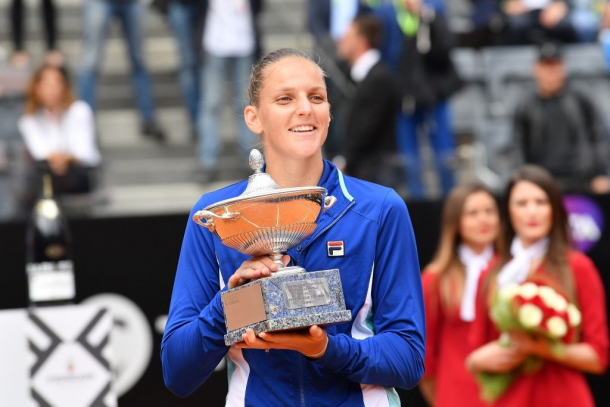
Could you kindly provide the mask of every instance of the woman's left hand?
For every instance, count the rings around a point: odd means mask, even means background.
[[[531,335],[522,331],[515,330],[510,332],[511,344],[522,353],[546,359],[553,359],[553,354],[549,345],[549,340],[539,335]]]
[[[319,326],[313,324],[308,330],[295,332],[270,332],[260,333],[257,338],[252,329],[247,329],[245,334],[243,335],[244,341],[236,344],[236,348],[249,349],[265,349],[263,350],[275,349],[294,350],[300,352],[305,356],[315,359],[322,357],[325,353],[328,342],[328,338],[326,330]]]

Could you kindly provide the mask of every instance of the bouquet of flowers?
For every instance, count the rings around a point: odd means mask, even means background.
[[[569,302],[567,298],[551,287],[533,282],[526,282],[522,284],[509,284],[498,291],[491,305],[490,316],[501,333],[499,341],[501,346],[510,346],[510,331],[521,331],[533,336],[540,336],[547,339],[551,350],[556,356],[561,357],[564,352],[563,344],[571,342],[581,321],[581,313],[575,305]],[[477,380],[481,388],[481,398],[489,403],[497,400],[508,388],[518,375],[532,373],[541,367],[540,360],[530,356],[521,367],[511,372],[499,374],[491,373],[481,373],[477,375]]]

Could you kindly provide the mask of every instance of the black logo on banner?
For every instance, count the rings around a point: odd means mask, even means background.
[[[28,311],[28,316],[31,324],[37,328],[49,340],[50,344],[41,349],[31,337],[28,341],[30,349],[35,357],[35,362],[30,370],[30,378],[33,380],[46,364],[51,361],[53,354],[58,351],[63,342],[59,335],[54,332],[50,325],[41,319],[36,312]],[[106,370],[110,371],[110,365],[103,353],[109,341],[109,333],[103,336],[99,343],[94,345],[89,342],[88,336],[96,327],[107,311],[103,309],[97,312],[74,341],[79,344]],[[65,366],[65,372],[58,370],[46,375],[47,382],[53,385],[71,382],[90,382],[98,377],[94,372],[75,372],[75,361],[68,357]],[[109,380],[98,390],[94,400],[85,405],[89,407],[108,407],[104,400],[111,390],[111,384]],[[44,396],[44,389],[38,388],[32,383],[30,393],[33,400],[41,407],[57,407],[57,404],[53,403]]]

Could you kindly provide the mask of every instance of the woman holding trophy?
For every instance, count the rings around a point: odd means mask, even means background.
[[[403,200],[391,189],[345,176],[331,163],[323,159],[321,151],[331,119],[324,72],[306,53],[293,49],[280,49],[265,56],[254,66],[248,91],[250,103],[243,113],[248,127],[261,138],[266,160],[265,170],[282,189],[315,185],[325,188],[335,200],[332,206],[319,215],[315,230],[282,258],[283,263],[302,267],[308,271],[339,269],[346,309],[351,310],[351,321],[325,326],[316,325],[296,331],[255,332],[249,328],[235,345],[227,346],[224,339],[227,332],[223,311],[222,293],[258,279],[267,278],[278,270],[278,264],[267,256],[249,256],[226,247],[215,236],[189,220],[183,243],[161,353],[166,386],[179,396],[188,396],[205,381],[226,354],[229,365],[229,391],[226,405],[397,405],[400,401],[394,387],[413,388],[422,377],[425,354],[425,323],[422,289],[415,241],[409,216]],[[195,206],[191,215],[215,202],[230,199],[245,192],[245,181],[203,196]]]

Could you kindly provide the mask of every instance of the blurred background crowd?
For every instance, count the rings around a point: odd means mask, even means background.
[[[511,196],[510,176],[525,163],[545,167],[564,193],[607,194],[610,190],[610,0],[0,0],[0,220],[3,234],[3,267],[23,279],[23,224],[41,190],[41,174],[52,173],[54,190],[74,230],[77,260],[89,274],[81,279],[78,294],[82,299],[102,291],[119,292],[139,303],[155,326],[155,350],[159,347],[186,215],[200,195],[248,177],[247,153],[259,143],[242,120],[250,69],[260,54],[284,46],[310,51],[329,75],[327,83],[332,120],[323,155],[350,175],[392,187],[407,201],[416,232],[425,290],[449,284],[458,254],[462,274],[480,260],[457,244],[472,230],[481,228],[471,220],[482,214],[488,249],[499,233],[499,219],[493,195]],[[161,403],[170,395],[160,383],[160,361],[155,357],[143,382],[156,384],[132,395],[133,405],[141,405],[142,394]],[[213,388],[224,403],[225,373],[214,376],[198,397],[208,403]],[[461,318],[444,337],[452,347],[471,320]],[[5,308],[20,306],[8,293],[23,298],[16,288],[26,280],[4,285]],[[428,402],[435,397],[435,377],[430,373],[419,388]],[[610,261],[603,243],[591,252],[600,269]],[[443,314],[428,314],[431,337],[442,329]],[[602,221],[585,228],[604,241],[608,238]],[[457,396],[467,400],[460,381],[447,374]],[[466,378],[463,352],[451,373]],[[606,376],[595,382],[599,401],[607,388]],[[475,279],[461,281],[472,300]],[[438,291],[439,299],[461,302],[450,292]],[[603,308],[587,290],[587,297],[598,314]],[[434,372],[434,363],[427,360],[427,371]],[[446,346],[428,342],[428,348]],[[607,334],[601,346],[607,350]]]
[[[526,162],[541,165],[554,175],[565,192],[610,192],[607,112],[610,107],[610,2],[597,0],[163,0],[0,0],[0,218],[22,217],[40,189],[40,173],[49,172],[68,212],[101,213],[184,212],[203,193],[248,176],[247,153],[257,142],[256,136],[247,130],[242,116],[251,66],[261,52],[289,45],[311,51],[329,74],[328,86],[333,118],[324,154],[350,175],[391,186],[407,200],[440,199],[455,185],[476,180],[497,192],[513,169]]]

